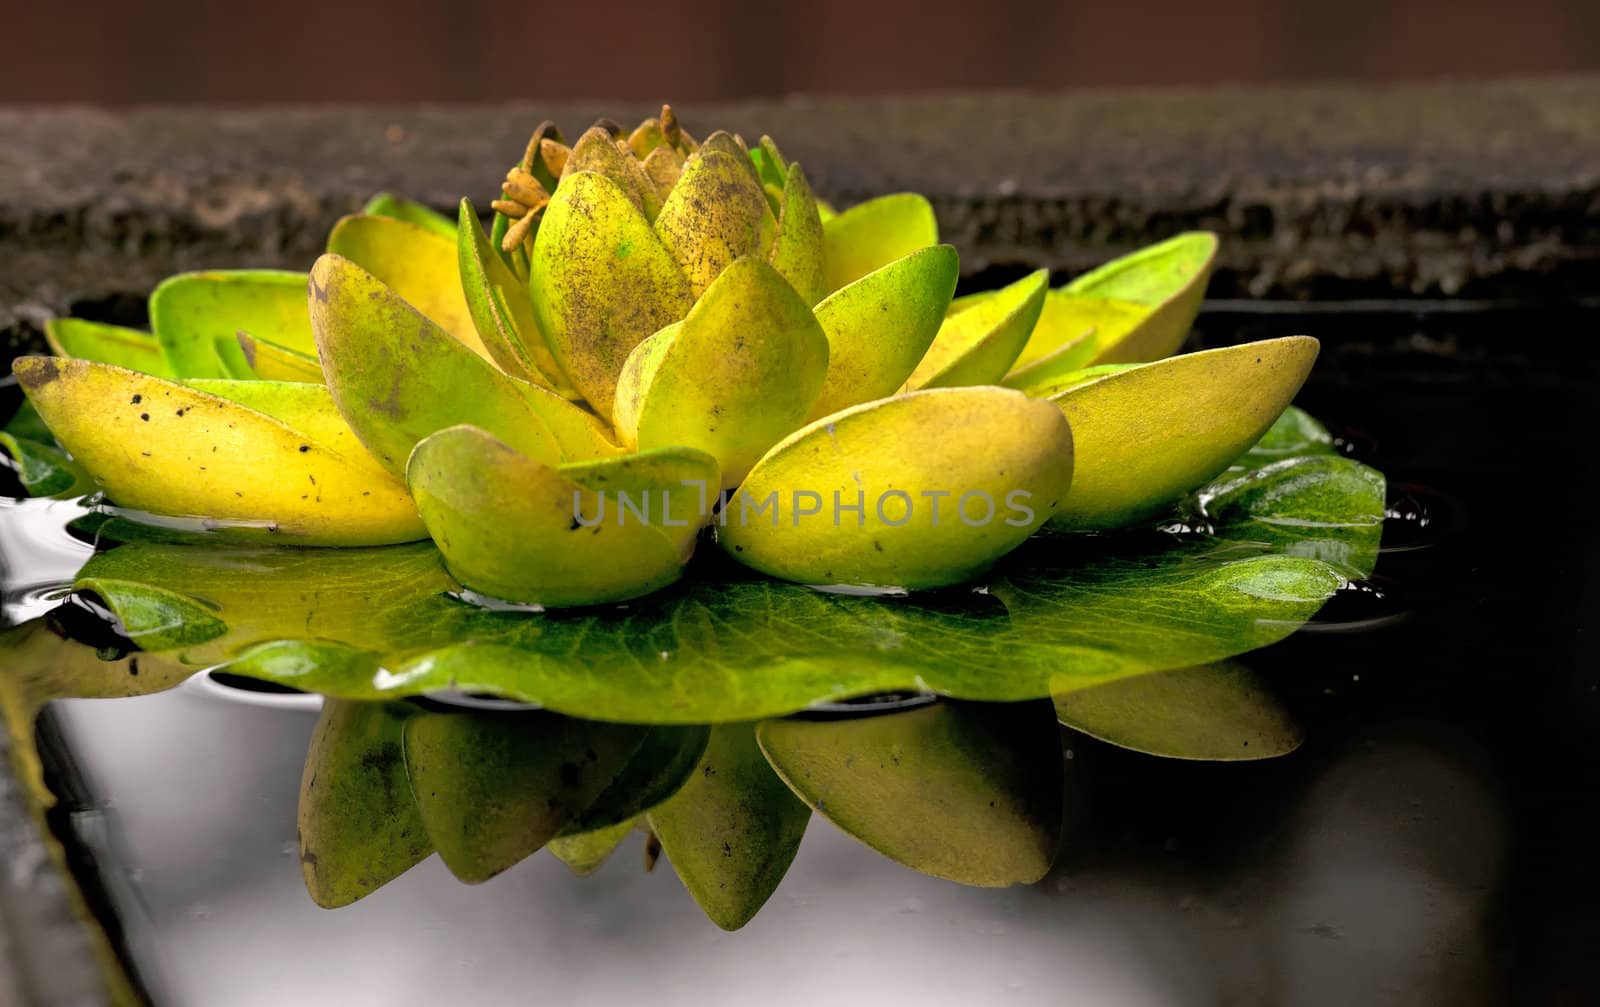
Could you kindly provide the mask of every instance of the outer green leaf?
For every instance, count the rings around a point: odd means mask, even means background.
[[[472,423],[496,434],[524,454],[553,465],[562,455],[556,439],[513,381],[440,328],[363,268],[335,254],[319,257],[311,273],[311,316],[329,389],[342,414],[365,445],[388,471],[401,475],[414,445],[430,434],[458,423]]]
[[[578,172],[565,177],[543,215],[530,262],[530,283],[536,320],[562,370],[593,407],[609,421],[619,374],[629,353],[642,340],[685,316],[695,301],[688,281],[641,213],[612,181],[594,173]]]
[[[482,883],[537,851],[597,798],[637,750],[645,734],[644,728],[576,720],[542,712],[495,715],[433,712],[409,719],[404,730],[405,765],[417,806],[431,842],[450,871],[466,883]]]
[[[450,598],[451,584],[432,545],[350,550],[203,549],[136,542],[95,555],[80,577],[110,585],[101,595],[131,633],[168,626],[166,612],[141,609],[139,593],[165,591],[205,600],[207,613],[226,624],[225,634],[171,652],[197,668],[225,662],[263,641],[334,641],[379,655],[384,675],[367,663],[312,650],[295,662],[281,645],[270,668],[245,669],[294,686],[352,699],[392,699],[447,687],[496,694],[589,718],[648,723],[708,723],[782,715],[823,700],[914,688],[974,700],[1006,701],[1036,698],[1081,685],[1221,660],[1280,640],[1308,618],[1351,576],[1317,559],[1284,554],[1300,542],[1350,535],[1349,557],[1371,559],[1380,533],[1381,497],[1319,491],[1315,481],[1288,480],[1270,510],[1300,515],[1300,525],[1281,523],[1282,538],[1265,538],[1251,515],[1261,498],[1247,494],[1215,519],[1195,522],[1207,535],[1038,536],[966,590],[908,597],[856,597],[811,591],[717,564],[715,551],[680,585],[621,607],[542,615],[484,610]],[[1332,456],[1324,480],[1367,470],[1351,460]],[[1217,486],[1261,465],[1246,459]],[[1182,506],[1198,509],[1208,486]]]
[[[927,874],[969,885],[995,887],[1039,881],[1051,868],[1062,826],[1062,757],[1055,724],[1040,706],[970,706],[942,703],[908,711],[850,719],[767,721],[756,735],[772,767],[807,804],[847,833],[898,863]]]
[[[45,323],[46,340],[56,355],[102,362],[161,377],[171,378],[176,376],[155,336],[142,331],[75,318],[54,318]]]
[[[856,404],[890,396],[903,386],[937,335],[959,274],[958,256],[951,246],[937,245],[924,248],[879,268],[831,294],[814,307],[815,315],[827,336],[829,347],[827,379],[809,418],[813,420]]]
[[[1069,489],[1074,442],[1066,424],[1042,402],[1009,390],[985,387],[924,391],[857,406],[810,424],[779,444],[760,461],[719,516],[718,543],[743,563],[781,578],[816,585],[869,585],[912,588],[944,586],[972,578],[1025,540],[1048,519]]]
[[[931,205],[923,196],[913,193],[898,193],[869,200],[838,214],[819,212],[824,221],[825,250],[829,291],[837,290],[877,269],[920,249],[938,243],[937,223]]]
[[[91,481],[78,465],[57,447],[53,437],[30,402],[25,399],[12,419],[0,433],[0,446],[11,458],[14,471],[28,493],[35,497],[80,495],[91,491]]]
[[[390,217],[420,226],[452,240],[456,239],[456,224],[448,217],[423,204],[385,192],[374,195],[362,208],[361,215]]]
[[[1053,697],[1060,723],[1118,747],[1170,758],[1211,761],[1239,761],[1272,758],[1296,750],[1303,740],[1303,731],[1253,671],[1237,662],[1221,662],[1207,666],[1179,669],[1078,688]]]
[[[673,448],[552,468],[524,456],[486,432],[468,425],[444,429],[418,444],[407,469],[407,480],[419,511],[454,576],[469,587],[499,599],[550,606],[584,605],[629,599],[649,593],[679,578],[705,514],[700,505],[706,488],[720,485],[714,459],[694,450]]]
[[[683,789],[649,815],[649,821],[680,879],[712,922],[726,930],[737,930],[750,920],[772,895],[794,858],[810,816],[810,809],[795,797],[770,768],[757,745],[752,724],[732,724],[714,727],[707,750]]]
[[[758,258],[742,258],[725,267],[681,324],[665,329],[635,349],[621,375],[613,414],[622,443],[640,450],[679,446],[703,451],[717,459],[725,486],[735,486],[766,451],[803,422],[824,383],[829,361],[829,341],[808,306],[778,272]]]
[[[152,328],[173,374],[180,377],[232,377],[249,369],[234,337],[241,329],[285,347],[309,353],[314,345],[306,309],[306,277],[303,273],[257,270],[182,273],[161,283],[151,295],[149,305]]]
[[[1048,271],[1040,270],[1004,288],[995,296],[945,319],[926,354],[908,379],[906,387],[911,389],[995,384],[1010,370],[1040,315],[1048,283]]]
[[[1164,509],[1197,486],[1214,477],[1266,433],[1298,392],[1315,360],[1319,344],[1310,337],[1291,337],[1184,355],[1077,384],[1053,397],[1071,423],[1079,461],[1072,492],[1056,512],[1055,525],[1068,528],[1107,528],[1141,520]]]
[[[352,904],[405,872],[433,852],[408,785],[402,743],[404,708],[396,704],[358,703],[327,700],[314,730],[303,773],[298,813],[299,856],[307,887],[315,903],[328,909]]]
[[[696,298],[704,294],[724,268],[737,259],[748,256],[764,257],[771,246],[778,226],[766,198],[745,157],[706,147],[687,161],[677,183],[655,219],[655,231],[686,277]]]

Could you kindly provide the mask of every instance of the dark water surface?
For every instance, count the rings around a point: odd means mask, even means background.
[[[1588,623],[1600,594],[1594,453],[1600,441],[1600,309],[1575,307],[1348,305],[1318,309],[1222,303],[1202,315],[1196,340],[1205,346],[1302,332],[1324,338],[1323,358],[1299,403],[1334,428],[1348,451],[1388,474],[1392,512],[1377,573],[1287,641],[1251,657],[1307,725],[1307,744],[1284,759],[1238,764],[1185,763],[1134,754],[1076,735],[1068,737],[1069,844],[1050,877],[1036,886],[981,891],[925,877],[891,863],[814,817],[795,864],[772,900],[745,930],[726,935],[707,921],[665,864],[645,875],[636,834],[593,878],[575,878],[550,855],[537,855],[481,887],[458,884],[434,857],[353,907],[322,911],[306,895],[297,856],[295,807],[316,698],[238,689],[200,676],[169,692],[123,700],[64,700],[47,708],[38,736],[49,779],[64,807],[53,819],[140,983],[162,1005],[525,1003],[811,1003],[1364,1004],[1586,1003],[1600,998],[1600,872],[1591,809],[1600,787],[1600,662]],[[66,504],[0,506],[6,620],[16,622],[56,606],[50,592],[88,553],[57,533]]]

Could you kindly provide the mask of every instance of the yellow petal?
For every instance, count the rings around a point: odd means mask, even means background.
[[[701,505],[719,477],[713,459],[692,450],[671,449],[552,468],[527,458],[478,428],[462,425],[438,432],[416,446],[406,474],[418,507],[452,574],[467,587],[497,598],[552,607],[597,604],[642,596],[678,580],[703,520]]]
[[[946,318],[928,351],[907,381],[907,389],[993,384],[1001,380],[1020,353],[1041,313],[1048,284],[1048,271],[1040,270],[1002,289],[994,296]]]
[[[1072,435],[1061,414],[1018,392],[992,386],[920,391],[857,406],[808,425],[777,446],[759,462],[718,516],[717,536],[723,548],[748,565],[783,579],[818,585],[850,584],[919,588],[943,586],[971,578],[1024,540],[1050,517],[1071,482]]]
[[[484,357],[467,349],[359,265],[330,253],[319,258],[311,270],[311,313],[328,387],[342,414],[377,460],[392,474],[403,474],[408,456],[419,440],[439,430],[463,422],[475,423],[503,438],[525,454],[553,464],[564,456],[552,432],[530,405],[524,389],[534,387],[507,376]]]
[[[1149,318],[1152,310],[1134,302],[1082,295],[1069,295],[1054,289],[1045,298],[1040,317],[1026,345],[1003,382],[1008,386],[1029,390],[1048,383],[1056,377],[1091,365],[1104,349],[1112,346]]]
[[[938,331],[959,274],[958,255],[950,245],[937,245],[921,249],[876,270],[830,295],[813,309],[829,341],[829,362],[826,382],[809,418],[814,419],[854,405],[891,395],[902,386],[924,356]]]
[[[1190,232],[1119,258],[1073,280],[1062,289],[1066,294],[1117,299],[1142,304],[1151,310],[1148,317],[1118,340],[1102,347],[1087,364],[1116,363],[1140,363],[1165,358],[1180,348],[1198,312],[1216,257],[1218,242],[1216,236],[1208,232]]]
[[[257,376],[266,381],[306,382],[323,383],[323,375],[320,364],[315,356],[293,351],[265,340],[261,340],[241,330],[236,337],[246,361]]]
[[[623,370],[614,414],[622,443],[644,450],[680,446],[703,450],[717,459],[726,485],[735,485],[763,453],[802,423],[823,384],[828,364],[828,340],[810,310],[779,273],[757,258],[742,258],[725,268],[684,320],[638,347]]]
[[[898,193],[872,199],[836,215],[819,203],[819,214],[823,217],[829,290],[836,290],[887,264],[903,257],[918,249],[939,243],[937,225],[931,205],[923,196],[913,193]]]
[[[635,157],[622,151],[610,133],[604,127],[594,126],[584,133],[573,147],[563,170],[562,185],[570,174],[587,171],[603,175],[618,185],[627,197],[647,220],[654,220],[663,205],[654,186]]]
[[[781,209],[769,261],[789,282],[808,305],[815,305],[828,294],[823,232],[814,196],[804,173],[798,163],[790,166],[782,194]]]
[[[1124,370],[1078,385],[1052,398],[1070,421],[1076,445],[1077,468],[1071,492],[1056,511],[1054,525],[1069,528],[1108,528],[1152,516],[1215,476],[1257,441],[1290,404],[1314,364],[1319,345],[1313,338],[1297,336],[1184,355]]]
[[[530,263],[530,283],[536,320],[559,364],[587,401],[605,418],[610,418],[618,376],[631,350],[641,341],[687,314],[694,300],[686,279],[649,224],[616,184],[598,174],[582,172],[565,177],[541,220]]]
[[[461,283],[456,242],[438,232],[401,219],[377,216],[347,216],[339,221],[330,234],[326,250],[356,263],[467,347],[487,359],[492,359],[476,330]]]
[[[114,502],[126,507],[156,514],[199,518],[217,522],[219,533],[244,537],[265,536],[286,544],[371,545],[407,541],[422,537],[422,524],[401,483],[390,476],[345,434],[345,446],[332,447],[310,431],[296,430],[263,413],[186,386],[104,364],[33,357],[18,359],[14,371],[46,424]],[[325,405],[318,434],[337,428],[330,398]],[[316,394],[319,385],[295,385],[297,393]]]
[[[688,161],[677,184],[655,220],[656,232],[689,281],[695,297],[701,296],[725,266],[743,256],[764,256],[772,243],[777,224],[762,190],[745,157],[742,164],[732,154],[708,146]]]

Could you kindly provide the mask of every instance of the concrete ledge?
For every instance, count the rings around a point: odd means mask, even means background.
[[[1230,90],[1090,92],[1057,96],[959,95],[933,98],[809,99],[680,108],[683,120],[698,133],[720,125],[754,135],[766,131],[806,165],[819,191],[842,204],[905,187],[929,194],[969,273],[991,266],[1042,266],[1069,273],[1147,240],[1192,227],[1214,228],[1226,237],[1214,296],[1291,298],[1420,296],[1539,297],[1600,294],[1600,78],[1529,82]],[[116,112],[74,107],[0,110],[0,313],[0,327],[119,295],[141,295],[171,271],[207,266],[306,266],[334,220],[378,189],[394,189],[446,208],[466,193],[485,203],[537,120],[550,116],[574,133],[602,114],[629,122],[653,110],[624,103],[548,102],[489,107],[147,108]]]

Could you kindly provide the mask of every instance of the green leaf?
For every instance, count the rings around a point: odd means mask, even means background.
[[[679,790],[697,766],[707,747],[711,730],[703,725],[656,725],[648,729],[639,747],[626,765],[599,796],[562,831],[563,836],[599,832],[621,825],[627,825],[669,798]]]
[[[586,718],[643,723],[713,723],[781,716],[818,702],[885,691],[924,690],[971,700],[1006,701],[1040,698],[1079,685],[1214,662],[1279,641],[1312,615],[1350,577],[1368,575],[1381,532],[1382,477],[1351,460],[1322,452],[1328,465],[1284,481],[1277,494],[1241,494],[1215,517],[1189,522],[1206,532],[1179,534],[1148,529],[1096,536],[1037,536],[967,588],[899,597],[823,593],[746,573],[709,550],[682,583],[624,606],[538,614],[487,610],[456,600],[437,551],[429,544],[373,549],[305,550],[131,543],[95,555],[80,574],[79,585],[91,581],[131,633],[166,629],[172,619],[139,596],[155,591],[183,595],[227,626],[225,634],[171,652],[196,668],[231,661],[255,645],[284,641],[262,650],[274,659],[240,671],[346,699],[395,699],[445,687],[494,694]],[[1302,544],[1340,540],[1353,570],[1294,553]],[[1180,510],[1198,511],[1210,492],[1266,466],[1245,457],[1238,468],[1189,497]],[[1255,520],[1261,514],[1297,514],[1298,522]],[[1296,421],[1291,417],[1265,439],[1279,441]],[[376,655],[363,661],[348,656],[351,648]],[[1327,492],[1361,483],[1371,490]]]
[[[328,387],[345,419],[385,470],[402,475],[413,447],[427,436],[452,425],[470,422],[495,434],[529,457],[554,464],[563,456],[554,436],[513,380],[455,339],[362,267],[335,254],[319,257],[311,273],[311,317]]]
[[[420,203],[385,192],[374,195],[361,209],[361,215],[389,217],[417,225],[452,240],[456,239],[456,223],[446,216]]]
[[[74,318],[55,318],[45,323],[46,340],[55,354],[62,357],[86,359],[115,365],[160,377],[171,378],[177,376],[164,355],[160,344],[154,335],[137,330]]]
[[[152,329],[173,374],[184,378],[233,377],[250,369],[235,339],[239,329],[298,352],[315,352],[306,305],[306,277],[303,273],[257,270],[182,273],[161,283],[151,295],[149,305]]]
[[[844,719],[767,721],[756,735],[772,767],[809,806],[848,834],[895,861],[920,872],[969,885],[995,887],[1039,881],[1049,870],[1059,841],[1062,823],[1062,756],[1055,724],[1040,705],[964,705],[941,703],[907,711]]]
[[[0,447],[10,456],[16,476],[31,496],[40,497],[81,495],[93,489],[87,474],[61,450],[30,401],[24,399],[16,414],[0,434]]]
[[[925,197],[915,193],[898,193],[875,198],[837,214],[819,212],[824,220],[825,257],[828,273],[828,290],[837,290],[886,265],[915,251],[938,243],[938,231],[933,209]]]
[[[649,821],[681,881],[712,922],[725,930],[737,930],[750,920],[773,894],[796,854],[811,812],[776,776],[757,746],[753,724],[728,724],[713,728],[707,749],[680,792],[649,814]]]
[[[405,766],[416,803],[430,840],[453,875],[468,883],[484,882],[537,851],[597,798],[640,746],[645,728],[578,720],[543,712],[490,715],[475,713],[426,713],[408,719],[404,731]]]
[[[1242,761],[1277,757],[1297,749],[1303,740],[1303,732],[1254,671],[1236,662],[1227,661],[1205,666],[1179,669],[1074,688],[1053,697],[1057,717],[1062,724],[1119,747],[1162,757],[1206,761]]]
[[[335,908],[351,904],[409,870],[433,851],[409,788],[402,745],[404,719],[409,711],[400,704],[354,703],[328,699],[314,728],[302,778],[298,815],[299,857],[308,891],[320,907]]]

